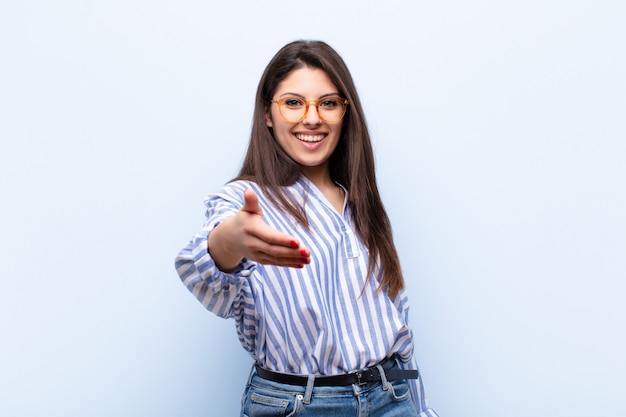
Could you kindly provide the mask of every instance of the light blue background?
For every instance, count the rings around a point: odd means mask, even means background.
[[[206,313],[179,282],[172,258],[203,223],[202,197],[235,175],[247,144],[255,88],[265,64],[282,45],[297,38],[321,38],[337,48],[351,68],[367,112],[377,156],[379,182],[393,224],[411,298],[418,358],[432,406],[444,417],[588,416],[623,417],[626,413],[626,308],[623,301],[626,291],[626,107],[625,8],[622,1],[458,1],[428,2],[314,1],[218,2],[198,1],[21,1],[0,4],[0,182],[2,199],[0,227],[0,415],[9,417],[238,416],[240,397],[251,361],[238,344],[233,324]]]

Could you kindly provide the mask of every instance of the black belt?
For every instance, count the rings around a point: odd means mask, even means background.
[[[354,384],[361,385],[372,382],[377,382],[381,381],[380,373],[377,367],[371,367],[362,370],[346,374],[334,375],[324,375],[316,376],[314,382],[314,386],[345,386]],[[261,378],[275,382],[292,385],[307,386],[308,381],[308,377],[303,375],[278,373],[255,365],[256,372]],[[384,369],[386,379],[390,381],[404,379],[418,379],[418,370]]]

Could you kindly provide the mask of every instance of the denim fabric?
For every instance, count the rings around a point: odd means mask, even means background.
[[[374,382],[359,386],[355,385],[334,387],[312,387],[310,403],[306,403],[306,387],[283,384],[266,380],[258,376],[253,369],[250,379],[242,399],[242,417],[280,417],[299,416],[303,417],[322,416],[345,417],[415,417],[419,415],[411,398],[409,386],[406,380],[391,381],[386,383]],[[395,363],[384,364],[384,368],[397,369]]]

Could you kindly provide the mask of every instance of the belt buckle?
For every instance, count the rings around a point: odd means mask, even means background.
[[[362,378],[366,376],[365,372],[369,371],[370,374],[374,375],[371,369],[363,369],[365,370],[360,370],[355,373],[357,380],[357,385],[360,386],[366,385],[368,383],[373,381],[373,377],[372,379],[371,377],[369,381],[362,380]]]

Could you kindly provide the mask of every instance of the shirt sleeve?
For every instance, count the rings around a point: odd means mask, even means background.
[[[404,355],[398,355],[398,365],[400,369],[411,370],[418,370],[418,379],[408,379],[409,386],[412,398],[420,417],[438,417],[438,414],[432,409],[428,407],[428,402],[426,397],[421,374],[413,353],[413,348]],[[409,304],[405,289],[396,297],[395,303],[402,313],[407,326],[409,322]],[[412,332],[409,327],[410,340],[414,340]]]
[[[244,258],[240,264],[234,270],[227,273],[219,269],[208,251],[207,241],[210,234],[221,222],[230,217],[234,216],[243,204],[243,188],[226,186],[221,192],[207,196],[205,200],[207,220],[201,229],[178,254],[175,261],[175,267],[180,278],[183,283],[205,308],[223,318],[235,318],[239,321],[244,319],[246,305],[252,305],[252,293],[250,287],[249,279],[257,264]]]

